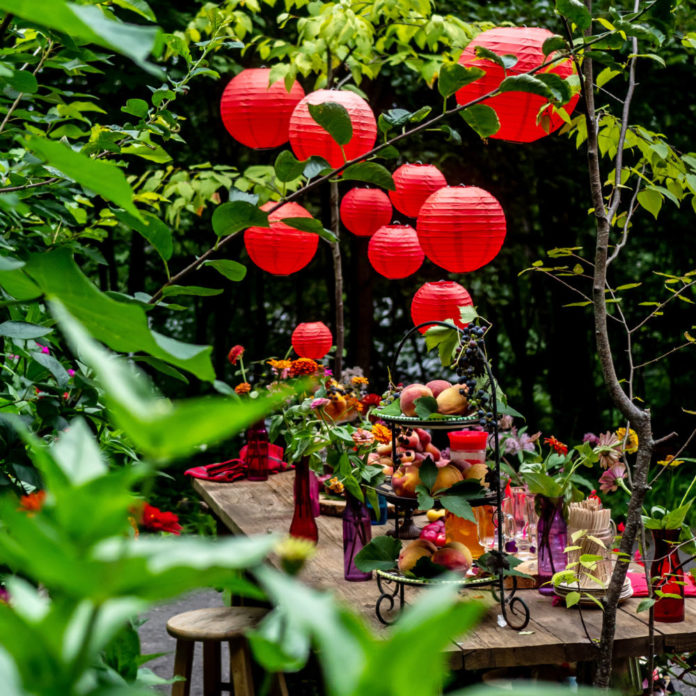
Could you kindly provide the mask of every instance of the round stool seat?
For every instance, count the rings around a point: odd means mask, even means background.
[[[268,613],[268,609],[253,607],[218,607],[198,609],[178,614],[168,620],[166,627],[168,633],[175,638],[192,641],[222,641],[229,640],[239,637],[246,631],[256,626],[264,616]]]

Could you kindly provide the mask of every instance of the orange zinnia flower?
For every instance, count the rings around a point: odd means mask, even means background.
[[[566,455],[568,452],[568,446],[555,438],[553,436],[544,439],[544,443],[547,444],[558,454]]]
[[[20,505],[19,509],[24,511],[32,515],[41,510],[45,500],[46,494],[44,490],[39,490],[23,496],[20,499]]]
[[[379,423],[372,426],[371,431],[376,441],[383,444],[389,444],[391,441],[391,431],[387,427]]]
[[[303,375],[313,375],[319,370],[319,366],[317,362],[308,358],[299,358],[291,362],[290,371],[292,377],[295,377]]]
[[[251,389],[251,385],[246,382],[244,382],[237,385],[234,390],[239,395],[249,393]]]

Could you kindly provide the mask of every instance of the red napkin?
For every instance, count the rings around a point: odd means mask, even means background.
[[[185,471],[185,475],[189,475],[195,478],[220,482],[231,482],[245,477],[247,468],[246,462],[247,444],[241,448],[239,458],[202,466],[194,467]],[[284,452],[282,447],[269,443],[269,473],[277,473],[293,467],[282,460]]]
[[[627,574],[631,583],[634,597],[648,597],[647,583],[644,573],[629,572]],[[696,596],[696,585],[693,576],[689,573],[685,573],[684,578],[685,585],[684,586],[685,596]]]

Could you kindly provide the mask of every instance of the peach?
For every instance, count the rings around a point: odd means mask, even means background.
[[[420,441],[421,447],[425,450],[432,440],[431,436],[429,432],[421,428],[416,428],[415,431]],[[435,397],[435,393],[433,392],[433,393]]]
[[[420,440],[418,436],[414,431],[409,434],[402,434],[397,437],[397,445],[402,447],[405,449],[420,450],[422,449]]]
[[[426,557],[430,557],[437,551],[437,547],[429,541],[422,539],[416,539],[411,542],[401,550],[398,560],[398,567],[401,572],[407,572],[413,569],[420,558]]]
[[[471,552],[465,545],[458,542],[449,542],[443,547],[437,550],[432,556],[432,562],[449,570],[465,573],[472,567],[473,560]]]
[[[426,385],[415,383],[404,388],[400,396],[400,407],[403,414],[410,417],[416,417],[415,402],[416,400],[423,397],[434,397],[432,392]]]
[[[392,444],[391,443],[387,444],[381,444],[377,446],[376,451],[380,456],[391,455],[392,451]]]
[[[435,399],[444,390],[451,387],[452,385],[449,381],[445,380],[433,380],[425,384],[432,392]]]
[[[416,497],[415,489],[421,482],[418,466],[408,465],[402,465],[394,473],[391,480],[394,491],[398,496],[414,498]]]
[[[483,486],[488,487],[490,486],[485,480],[485,478],[488,473],[489,469],[485,463],[476,463],[469,468],[464,476],[468,479],[472,479],[475,478],[479,480]]]
[[[469,409],[469,404],[467,396],[468,390],[465,385],[454,385],[442,391],[437,398],[438,412],[445,415],[465,415]]]
[[[456,467],[450,464],[450,465],[438,469],[437,477],[431,491],[434,493],[446,489],[458,482],[464,480],[464,478],[460,470]]]
[[[377,465],[379,464],[380,456],[377,452],[370,452],[368,455],[367,459],[367,463],[370,465]]]
[[[432,444],[428,444],[425,448],[425,452],[431,456],[434,462],[438,462],[441,457],[441,452],[437,447]]]

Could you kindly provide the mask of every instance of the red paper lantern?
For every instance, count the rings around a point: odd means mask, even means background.
[[[269,86],[270,69],[262,68],[244,69],[228,83],[221,97],[221,116],[225,127],[232,137],[248,147],[255,148],[272,148],[277,147],[288,141],[288,131],[291,113],[304,96],[304,90],[298,82],[294,82],[289,93],[282,79]]]
[[[418,237],[424,253],[432,262],[453,273],[461,273],[476,270],[491,261],[497,254],[502,246],[506,231],[506,222],[502,208],[494,196],[479,187],[444,187],[431,195],[423,205],[417,220]]]
[[[301,231],[280,222],[283,218],[312,217],[310,213],[300,205],[293,202],[288,202],[269,215],[270,228],[252,227],[247,229],[244,234],[244,242],[248,253],[254,263],[264,270],[275,275],[288,275],[301,269],[310,263],[317,249],[319,238],[317,234]],[[267,211],[276,204],[270,201],[260,208]]]
[[[472,40],[462,53],[459,62],[467,67],[479,67],[487,71],[484,76],[457,91],[456,99],[459,104],[465,104],[497,88],[504,77],[525,73],[546,61],[542,50],[543,42],[553,34],[544,28],[505,27],[491,29],[480,34]],[[495,110],[500,122],[500,129],[490,137],[515,142],[532,142],[557,130],[563,123],[562,118],[554,113],[550,103],[543,96],[522,92],[505,92],[482,102]],[[505,73],[502,67],[490,60],[476,57],[475,50],[480,45],[500,55],[511,54],[518,58],[517,63]],[[545,72],[554,73],[565,79],[575,72],[573,61],[569,58],[545,68]],[[563,108],[568,114],[572,113],[579,98],[577,93]],[[549,106],[537,123],[539,112],[545,105]]]
[[[330,329],[322,322],[307,322],[298,324],[291,336],[291,342],[294,349],[298,356],[315,360],[320,360],[327,354],[333,344],[333,338]]]
[[[392,175],[396,189],[388,193],[393,204],[399,212],[413,218],[417,217],[422,205],[431,194],[443,187],[447,186],[447,182],[443,174],[433,165],[417,163],[407,163],[397,168]]]
[[[376,271],[387,278],[394,279],[404,278],[416,272],[420,267],[424,259],[424,254],[420,246],[417,233],[410,225],[390,225],[382,227],[371,237],[368,248],[368,256],[371,264]]]
[[[472,306],[473,302],[467,290],[461,285],[453,281],[444,280],[425,283],[414,295],[411,305],[411,315],[415,325],[430,321],[444,321],[449,319],[453,320],[456,326],[463,328],[468,324],[462,322],[460,318],[460,308],[467,306]],[[430,326],[424,326],[418,330],[424,334]]]
[[[356,159],[373,148],[376,139],[377,127],[374,115],[368,103],[354,92],[330,90],[316,90],[305,97],[297,105],[290,118],[289,131],[290,146],[298,159],[303,160],[315,155],[324,158],[334,169],[344,164],[344,158],[340,147],[327,132],[309,114],[308,104],[316,105],[328,102],[338,103],[347,109],[352,125],[353,133],[351,140],[343,147],[347,160]]]
[[[356,235],[365,237],[373,235],[379,228],[390,223],[392,218],[392,205],[388,197],[382,190],[373,188],[353,188],[345,194],[341,201],[340,210],[341,219],[346,228]]]

